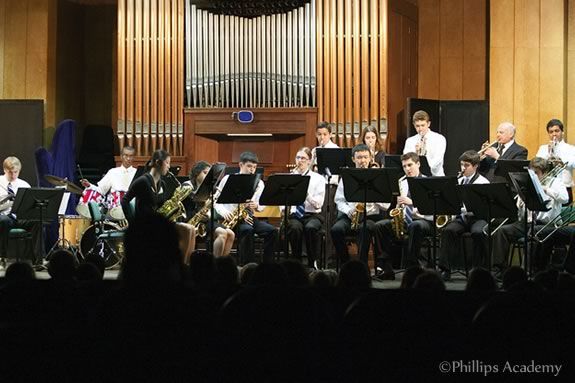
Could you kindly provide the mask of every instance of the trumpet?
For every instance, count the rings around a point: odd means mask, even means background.
[[[496,140],[491,143],[490,143],[487,141],[483,144],[481,149],[478,152],[479,156],[483,155],[486,150],[491,147],[495,145],[497,145],[496,147],[496,151],[499,147],[500,143]]]
[[[426,145],[426,137],[424,136],[420,136],[419,146],[417,147],[416,154],[420,156],[425,156],[427,152]]]

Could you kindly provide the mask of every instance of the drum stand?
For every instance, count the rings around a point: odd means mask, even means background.
[[[61,228],[61,232],[58,239],[49,251],[46,256],[46,260],[49,261],[53,252],[57,250],[62,249],[70,251],[73,255],[77,262],[81,262],[79,255],[78,249],[72,245],[70,241],[65,238],[64,215],[59,215],[58,219],[59,225]]]

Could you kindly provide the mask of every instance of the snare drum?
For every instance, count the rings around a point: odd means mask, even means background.
[[[124,253],[123,239],[110,239],[98,244],[96,230],[98,225],[92,225],[87,228],[82,236],[80,246],[80,252],[85,259],[90,253],[98,255],[104,259],[106,268],[111,268],[115,266],[123,259]],[[113,230],[120,230],[120,226],[111,222],[104,222],[104,231]]]
[[[108,215],[112,218],[116,220],[124,220],[125,218],[121,205],[121,201],[126,192],[124,191],[114,191],[109,193],[107,197]]]
[[[91,219],[91,215],[88,206],[89,202],[95,202],[99,204],[103,203],[103,198],[99,191],[94,188],[90,187],[85,189],[77,206],[76,210],[82,217],[86,218]]]
[[[60,230],[59,232],[61,237],[60,240],[66,240],[73,246],[78,246],[84,232],[90,225],[90,220],[81,216],[67,215],[62,218],[60,225]]]

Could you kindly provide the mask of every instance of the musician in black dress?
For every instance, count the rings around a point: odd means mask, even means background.
[[[126,217],[131,219],[155,213],[170,197],[164,193],[165,186],[160,178],[168,174],[170,167],[170,156],[168,152],[162,149],[156,149],[152,155],[150,171],[137,178],[130,186],[129,190],[124,196],[122,200],[122,208]],[[192,251],[195,247],[195,229],[189,224],[177,222],[176,227],[179,238],[179,247],[183,257],[183,262],[187,264]],[[131,212],[130,203],[135,197],[135,217],[131,217],[130,210]]]

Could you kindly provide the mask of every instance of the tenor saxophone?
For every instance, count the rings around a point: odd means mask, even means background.
[[[405,239],[407,232],[405,222],[404,207],[403,205],[399,205],[390,211],[389,214],[392,220],[391,223],[392,229],[394,234],[397,239]],[[405,175],[398,180],[400,196],[403,196],[402,182],[406,177]]]
[[[193,192],[193,188],[189,186],[182,185],[172,173],[168,172],[176,181],[178,185],[173,194],[167,201],[166,200],[158,210],[157,208],[157,213],[161,214],[174,223],[176,221],[185,214],[185,208],[182,202],[184,200]]]
[[[221,224],[228,229],[233,230],[241,220],[249,224],[248,219],[250,215],[249,211],[245,204],[241,204],[238,209],[235,209],[231,214],[229,219],[224,219]]]
[[[351,222],[351,229],[356,231],[359,227],[360,222],[362,217],[365,212],[365,207],[363,203],[357,203],[354,212],[352,213]]]

